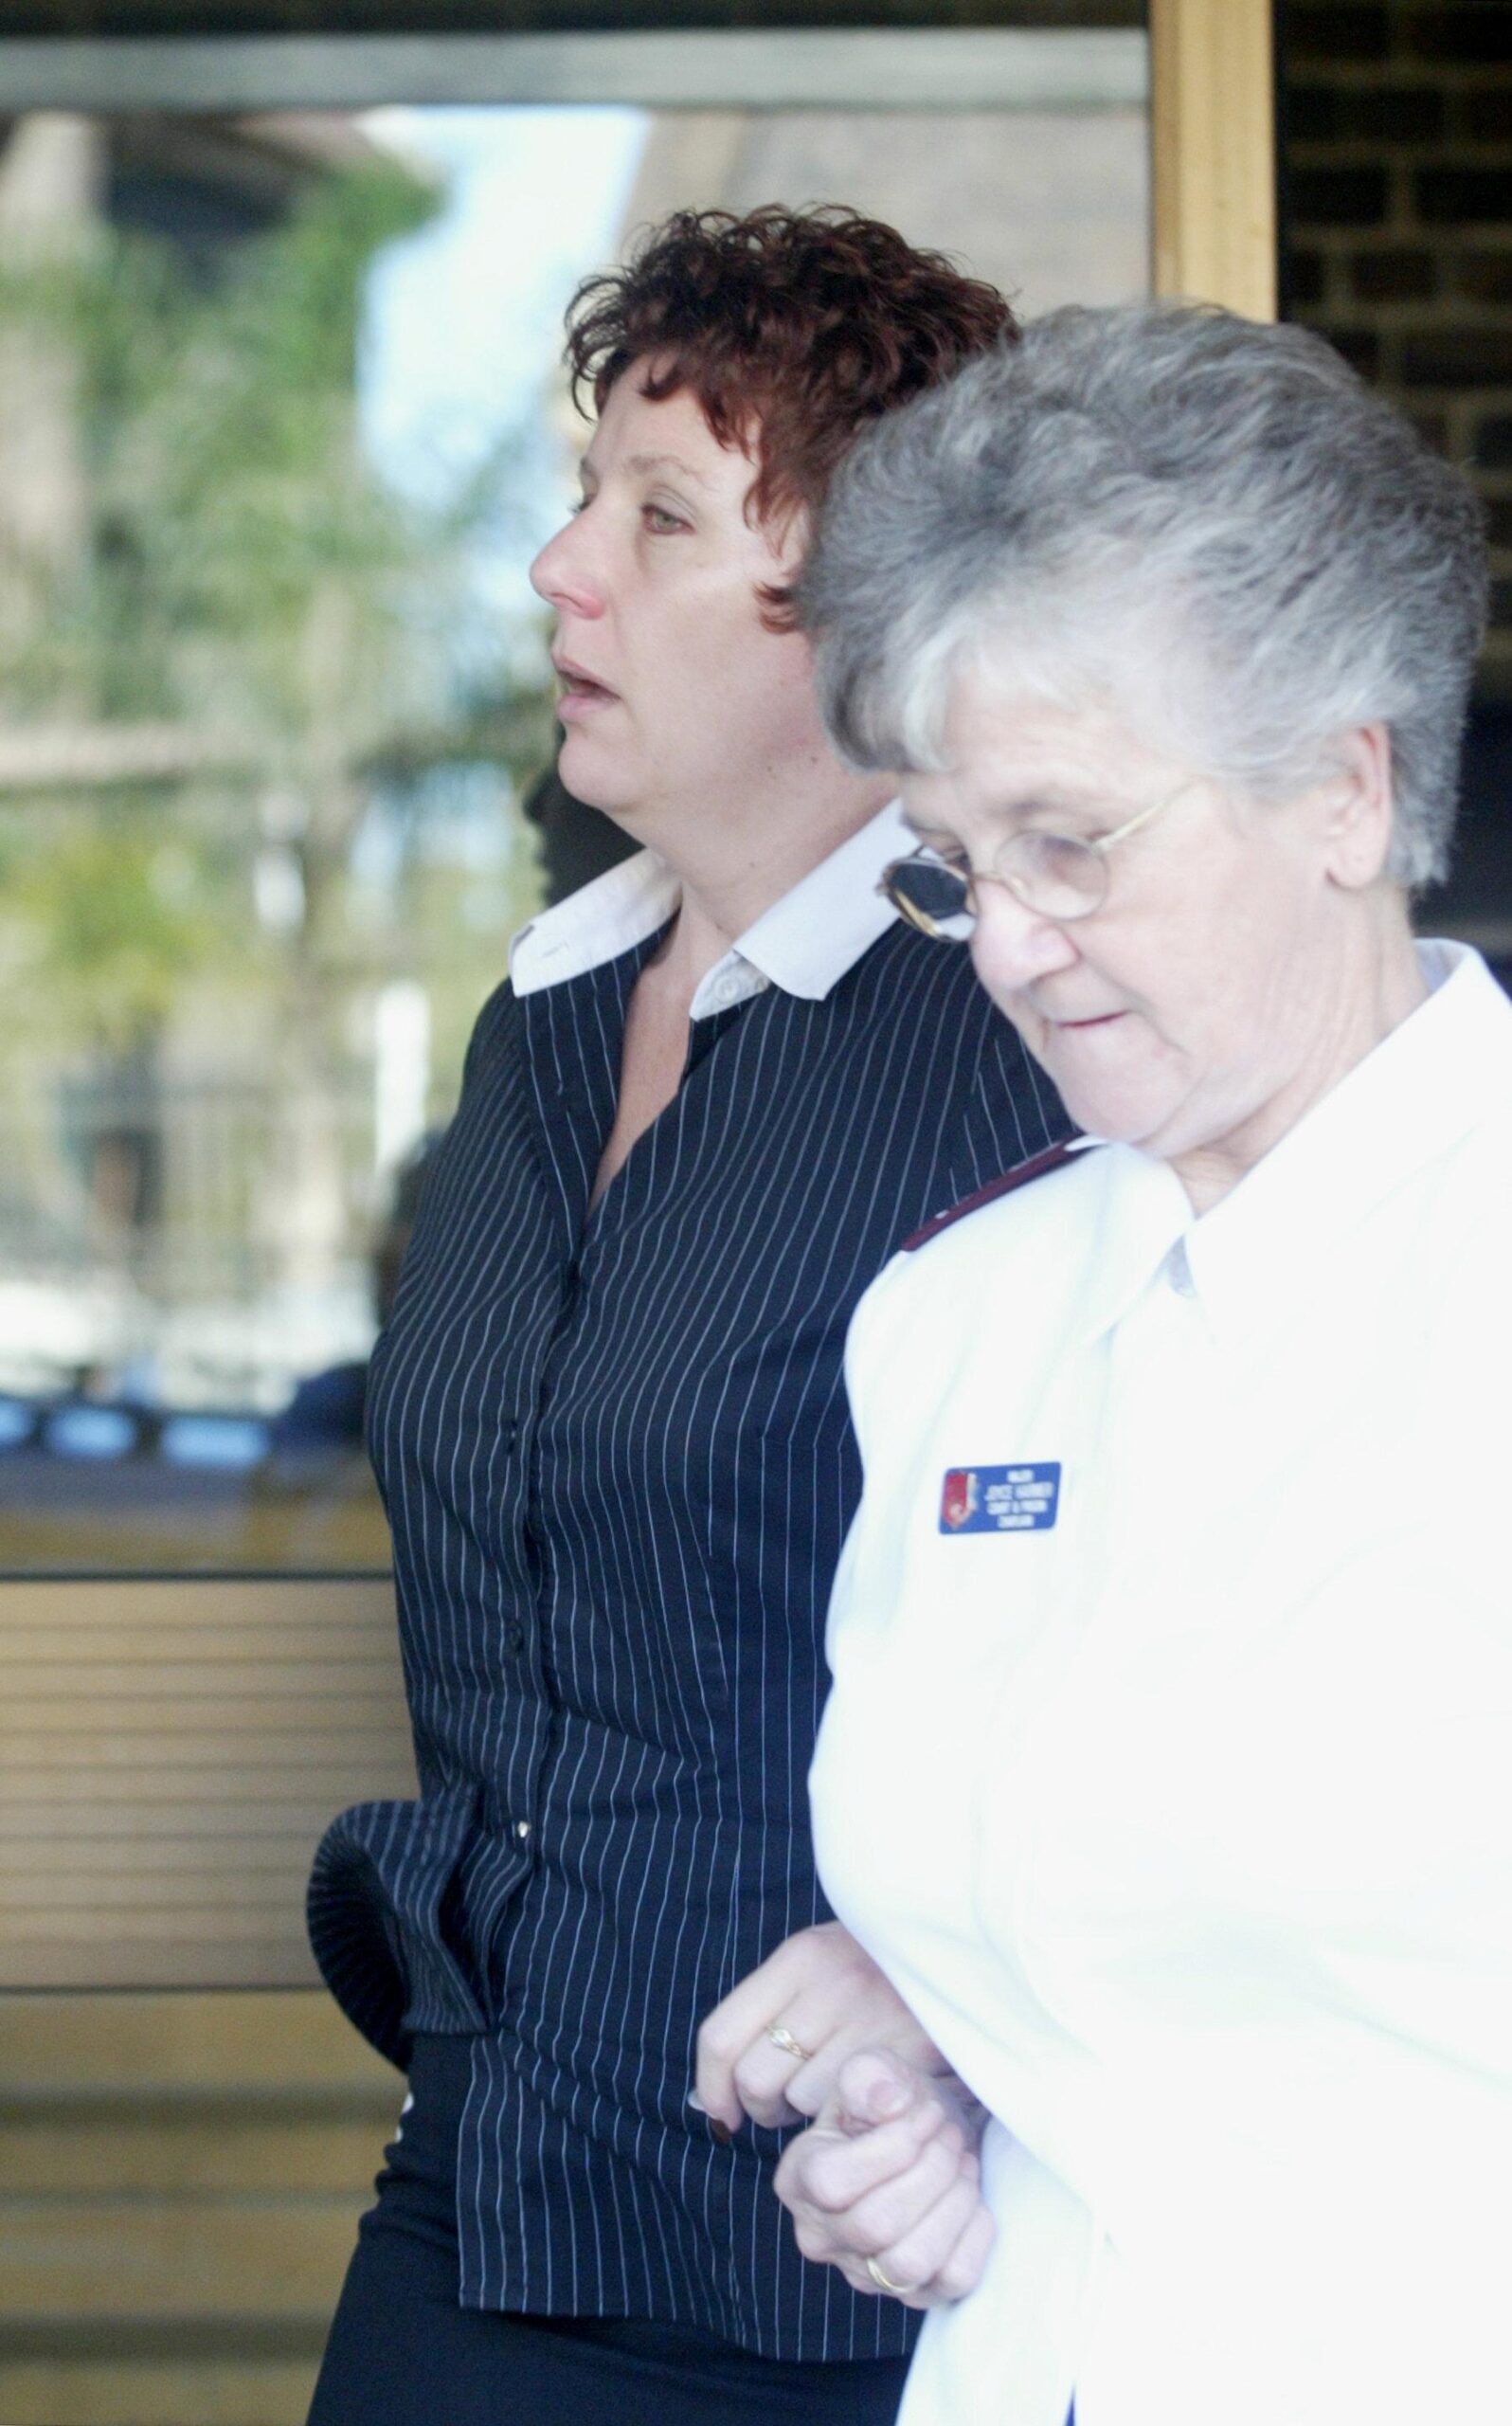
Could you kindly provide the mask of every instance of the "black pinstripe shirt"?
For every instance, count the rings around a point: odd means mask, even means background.
[[[846,1322],[862,1289],[914,1225],[1061,1132],[1060,1108],[975,983],[967,958],[899,925],[872,894],[876,867],[900,847],[888,811],[764,919],[699,992],[682,1088],[590,1212],[589,1190],[614,1113],[627,997],[668,911],[655,861],[629,861],[538,925],[531,991],[504,987],[485,1007],[470,1050],[459,1111],[438,1159],[370,1384],[369,1439],[390,1516],[422,1801],[360,1805],[328,1832],[311,1888],[312,1936],[327,1980],[359,2028],[400,2063],[414,2032],[469,2034],[473,2080],[459,2135],[458,2208],[464,2304],[548,2313],[639,2315],[695,2326],[774,2358],[881,2357],[908,2346],[906,2312],[800,2259],[768,2182],[781,2136],[748,2128],[724,2148],[687,2105],[698,2019],[790,1931],[825,1914],[813,1869],[804,1785],[826,1681],[820,1643],[832,1574],[860,1483],[840,1374]]]

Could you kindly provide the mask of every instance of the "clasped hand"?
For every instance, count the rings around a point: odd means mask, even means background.
[[[978,2155],[983,2115],[883,1974],[839,1923],[827,1923],[797,1933],[742,1982],[706,2020],[699,2034],[695,2104],[728,2130],[747,2118],[773,2127],[813,2118],[783,2155],[775,2181],[804,2256],[837,2265],[854,2288],[873,2294],[891,2286],[912,2308],[961,2298],[979,2280],[993,2236],[993,2219],[981,2196]]]

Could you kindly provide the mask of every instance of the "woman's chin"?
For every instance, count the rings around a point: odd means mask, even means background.
[[[1113,1143],[1125,1143],[1151,1152],[1161,1152],[1176,1108],[1170,1101],[1126,1090],[1079,1084],[1052,1071],[1070,1116],[1084,1133]]]
[[[636,788],[614,763],[613,754],[595,747],[591,733],[583,733],[568,726],[558,756],[557,770],[561,782],[575,798],[632,830],[636,822]]]
[[[1153,1050],[1143,1023],[1129,1016],[1077,1027],[1056,1026],[1025,1038],[1054,1083],[1071,1116],[1086,1134],[1155,1150],[1150,1141],[1161,1136],[1179,1112],[1185,1092],[1184,1076],[1158,1045]]]

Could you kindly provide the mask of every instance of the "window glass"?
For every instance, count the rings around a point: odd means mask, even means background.
[[[599,820],[553,821],[545,856],[525,807],[553,748],[544,635],[524,568],[563,510],[577,436],[555,366],[562,308],[576,280],[675,205],[836,199],[876,212],[1008,287],[1026,309],[1143,291],[1149,253],[1143,94],[1099,72],[1079,100],[1072,73],[1052,101],[987,111],[415,107],[226,116],[39,112],[0,122],[0,943],[8,1013],[0,1030],[0,1570],[365,1569],[387,1564],[387,1533],[360,1444],[365,1367],[478,1006],[506,970],[508,936],[537,906],[622,848]]]

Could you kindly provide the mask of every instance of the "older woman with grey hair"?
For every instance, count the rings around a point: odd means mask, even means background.
[[[888,2055],[855,2055],[779,2178],[806,2252],[931,2310],[904,2404],[903,2426],[1062,2426],[1073,2393],[1078,2426],[1401,2426],[1512,2417],[1512,1574],[1505,1543],[1505,1387],[1512,1362],[1512,1009],[1472,950],[1413,939],[1409,894],[1445,865],[1462,714],[1485,599],[1480,520],[1467,486],[1314,337],[1191,307],[1060,312],[864,440],[837,482],[804,584],[832,732],[858,765],[901,766],[919,853],[890,872],[894,898],[931,932],[968,933],[977,971],[1088,1132],[927,1233],[873,1283],[852,1326],[848,1371],[867,1477],[830,1616],[834,1685],[812,1782],[822,1871],[837,1911],[896,1982],[988,2115],[977,2192],[969,2109]]]

